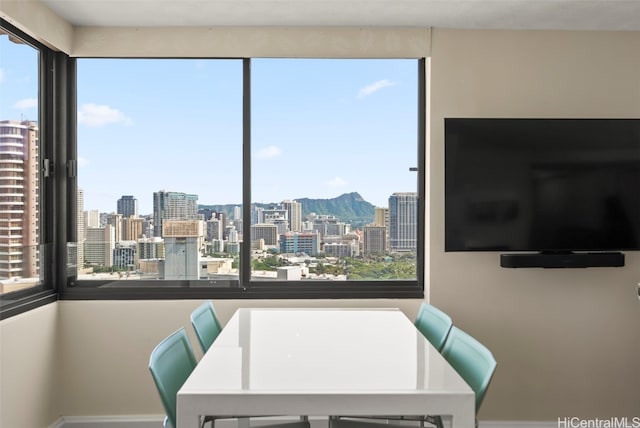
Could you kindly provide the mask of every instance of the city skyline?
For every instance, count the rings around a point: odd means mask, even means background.
[[[251,206],[274,206],[289,202],[295,202],[299,203],[303,200],[324,201],[328,201],[338,199],[343,196],[359,192],[346,192],[334,197],[326,198],[309,198],[305,196],[298,198],[286,198],[280,201],[258,202],[253,202]],[[228,207],[237,207],[241,213],[243,208],[241,203],[209,203],[211,204],[200,203],[198,198],[197,206],[200,207],[223,206]],[[388,208],[389,206],[388,200],[395,194],[402,193],[418,193],[416,192],[393,192],[392,194],[388,195],[387,202],[381,205],[375,205],[370,202],[363,199],[365,203],[369,203],[375,208]],[[117,208],[109,211],[102,211],[92,208],[88,208],[85,204],[83,211],[97,211],[102,214],[120,213]],[[176,191],[159,190],[152,192],[154,194],[163,192],[166,193],[173,193],[191,195],[198,197],[198,195],[188,192]],[[126,198],[133,197],[136,202],[139,202],[138,198],[134,195],[121,195],[116,201],[116,207],[122,198]],[[142,212],[138,211],[137,217],[152,216],[153,214],[153,206],[149,212]],[[84,188],[79,188],[79,192],[84,192]]]
[[[242,204],[242,61],[237,59],[79,59],[78,63],[78,187],[85,189],[85,209],[106,212],[117,212],[117,200],[125,194],[138,198],[140,214],[152,212],[153,193],[162,190],[197,194],[201,205]],[[349,192],[358,192],[364,199],[377,206],[385,206],[389,194],[398,191],[415,191],[417,187],[416,173],[409,170],[417,165],[417,60],[254,59],[252,63],[251,135],[252,141],[252,202],[271,203],[296,198],[330,199]],[[13,61],[0,63],[0,86],[4,95],[0,110],[0,119],[37,119],[37,52],[26,45],[16,44],[1,37],[2,49]]]

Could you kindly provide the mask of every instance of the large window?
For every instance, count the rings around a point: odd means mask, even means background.
[[[257,59],[252,61],[251,76],[251,238],[252,280],[367,281],[416,280],[418,201],[417,174],[409,169],[417,165],[418,71],[415,60],[309,59]]]
[[[47,258],[50,253],[44,242],[45,228],[41,219],[44,209],[44,192],[45,184],[41,171],[42,157],[43,123],[40,112],[41,102],[44,48],[3,21],[0,30],[0,49],[2,56],[0,67],[0,171],[0,310],[3,317],[33,303],[34,296],[42,294],[51,284],[45,285]]]
[[[162,282],[162,287],[181,287],[186,280],[197,286],[238,284],[240,256],[239,245],[242,234],[242,60],[156,59],[81,59],[77,61],[78,125],[77,284],[125,287]]]
[[[121,298],[208,297],[417,297],[422,295],[424,210],[423,161],[424,127],[424,63],[419,59],[77,59],[77,178],[75,269],[66,291],[68,298],[115,296]]]

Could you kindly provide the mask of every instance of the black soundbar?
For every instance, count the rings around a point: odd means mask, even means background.
[[[576,268],[599,267],[619,267],[624,266],[624,254],[620,252],[603,252],[573,253],[526,253],[500,254],[500,266],[506,268]]]

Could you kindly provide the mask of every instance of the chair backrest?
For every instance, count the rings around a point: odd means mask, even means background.
[[[215,340],[222,329],[222,328],[217,318],[213,304],[211,301],[207,301],[196,308],[191,314],[190,318],[199,343],[203,352],[206,352],[211,345]]]
[[[440,352],[452,327],[453,323],[451,318],[441,310],[436,307],[425,302],[423,302],[420,308],[414,323],[417,328],[438,351]]]
[[[176,426],[176,416],[177,394],[179,390],[193,370],[196,366],[196,360],[185,329],[180,328],[157,345],[152,352],[149,361],[149,368],[158,391],[169,422],[173,428]]]
[[[476,399],[475,401],[477,413],[481,405],[497,365],[496,361],[489,349],[473,337],[455,326],[453,326],[442,350],[442,356],[448,361],[467,383],[475,393]]]

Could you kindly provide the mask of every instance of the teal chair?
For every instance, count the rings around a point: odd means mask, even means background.
[[[222,327],[217,318],[213,304],[211,301],[207,301],[196,308],[191,314],[190,319],[203,353],[206,352],[221,331]]]
[[[441,351],[444,345],[448,335],[453,325],[451,317],[441,310],[434,306],[423,301],[420,308],[414,323],[417,328],[438,351]]]
[[[472,389],[475,393],[476,414],[480,408],[491,380],[496,369],[497,363],[490,350],[472,336],[457,327],[453,326],[442,350],[442,355],[454,368]]]
[[[218,320],[213,303],[210,301],[206,301],[197,307],[191,314],[190,319],[200,346],[204,354],[208,350],[222,330],[222,326]],[[269,428],[308,428],[309,423],[307,416],[302,416],[300,422],[293,422],[285,424],[269,425]],[[212,421],[209,417],[205,422]]]
[[[163,424],[164,428],[176,428],[176,421],[177,393],[194,369],[197,363],[185,329],[180,328],[157,345],[152,352],[149,361],[149,369],[161,399],[166,415]],[[277,424],[261,425],[261,428],[311,428],[308,419],[304,417],[299,421]],[[216,418],[209,416],[203,418],[202,425],[210,422],[213,428]],[[235,416],[221,416],[216,419],[235,419]]]
[[[453,325],[451,317],[441,310],[429,303],[423,302],[420,307],[414,323],[416,327],[429,342],[440,352]],[[404,420],[414,420],[438,425],[441,421],[438,416],[425,415],[423,416],[407,416],[403,417],[385,416],[368,416],[363,418],[369,419]],[[351,422],[350,420],[344,420],[348,426]]]
[[[453,325],[442,348],[441,354],[473,390],[475,394],[475,403],[476,415],[480,408],[497,365],[496,361],[489,349],[470,335]],[[407,425],[397,425],[385,423],[368,422],[356,420],[337,418],[330,418],[330,428],[407,428]],[[411,416],[396,418],[394,419],[413,420],[430,423],[440,428],[444,427],[441,416]]]
[[[149,361],[149,368],[162,402],[166,415],[163,426],[166,428],[176,428],[176,415],[177,393],[193,370],[196,366],[196,360],[185,329],[180,328],[157,345],[152,352]]]

